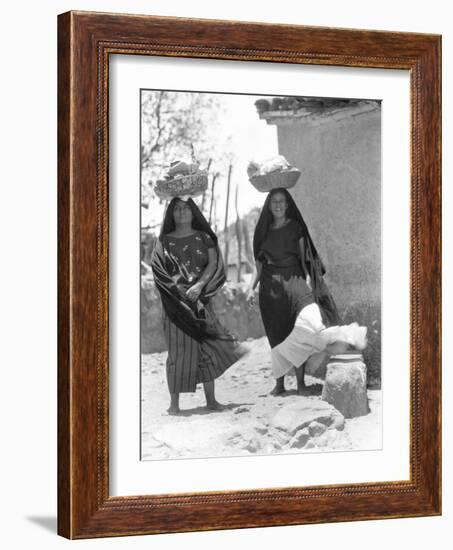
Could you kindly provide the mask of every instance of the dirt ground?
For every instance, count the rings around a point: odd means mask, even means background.
[[[286,392],[283,396],[275,397],[269,394],[275,383],[270,370],[270,355],[267,339],[263,337],[249,342],[251,352],[230,368],[216,382],[216,397],[225,407],[224,411],[214,412],[206,410],[202,385],[192,394],[180,394],[181,415],[175,416],[168,415],[169,398],[165,372],[166,352],[142,355],[142,460],[227,456],[235,456],[297,452],[311,452],[369,450],[381,448],[382,429],[381,416],[382,403],[380,390],[368,390],[370,413],[365,416],[346,420],[342,432],[326,433],[303,448],[289,449],[280,432],[273,428],[272,420],[278,412],[297,403],[306,405],[315,404],[320,401],[323,381],[306,375],[308,390],[305,396],[296,395],[294,376],[286,376]]]

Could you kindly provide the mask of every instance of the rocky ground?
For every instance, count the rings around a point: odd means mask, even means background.
[[[167,412],[169,398],[165,375],[166,352],[142,355],[142,459],[147,460],[174,458],[186,458],[303,452],[369,450],[381,448],[382,425],[381,420],[381,390],[368,390],[370,414],[356,418],[346,419],[333,407],[321,399],[323,381],[307,375],[306,382],[308,386],[305,396],[296,395],[294,377],[286,377],[287,394],[277,397],[269,395],[274,383],[270,370],[270,359],[269,348],[266,338],[260,338],[249,342],[252,351],[216,381],[216,395],[218,400],[225,405],[225,410],[218,412],[206,411],[204,395],[201,385],[195,394],[180,394],[181,415],[171,417]]]

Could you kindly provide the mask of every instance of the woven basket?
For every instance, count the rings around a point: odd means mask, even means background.
[[[184,175],[180,175],[168,180],[158,180],[154,189],[156,196],[163,200],[170,200],[176,197],[195,197],[200,195],[207,189],[208,183],[208,176],[206,171],[200,171],[195,174]]]
[[[263,175],[259,175],[250,177],[250,181],[257,190],[261,192],[269,192],[277,188],[283,188],[288,189],[293,187],[297,182],[301,174],[301,172],[296,168],[292,168],[288,170],[276,171]]]

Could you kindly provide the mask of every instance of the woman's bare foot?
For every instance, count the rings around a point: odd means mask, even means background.
[[[180,413],[179,402],[179,393],[170,393],[171,403],[170,401],[170,406],[167,410],[168,414],[171,415],[177,415]]]
[[[215,385],[214,381],[204,382],[204,389],[206,400],[206,409],[213,411],[221,411],[225,409],[225,406],[218,402],[215,397]]]
[[[286,393],[286,389],[285,388],[281,388],[277,385],[271,390],[270,395],[274,396],[278,396]]]
[[[272,391],[271,390],[270,395],[277,396],[286,393],[286,390],[284,384],[284,377],[281,377],[276,379],[276,384]]]
[[[208,410],[217,411],[221,411],[225,410],[226,406],[222,404],[215,400],[210,402],[209,401],[206,405],[206,407]]]
[[[306,388],[305,381],[305,364],[304,362],[301,366],[295,369],[297,385],[297,394],[300,395],[304,395],[305,393]]]
[[[306,385],[304,383],[303,385],[299,385],[297,389],[297,395],[304,396],[302,395],[306,395],[310,392],[309,391]]]

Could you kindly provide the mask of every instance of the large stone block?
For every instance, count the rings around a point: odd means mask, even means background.
[[[365,415],[369,413],[369,409],[367,393],[367,374],[366,367],[361,354],[351,354],[347,355],[337,356],[332,357],[327,367],[326,376],[322,394],[322,399],[333,406],[342,413],[345,418],[351,418]]]

